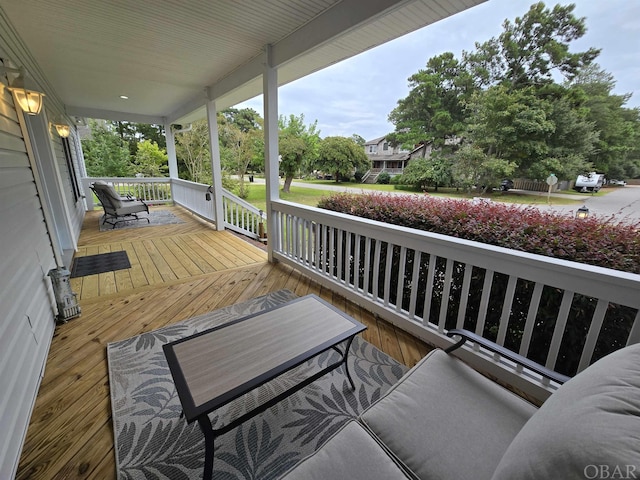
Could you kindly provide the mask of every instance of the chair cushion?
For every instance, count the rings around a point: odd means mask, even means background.
[[[119,209],[122,205],[122,200],[115,190],[113,186],[108,184],[103,181],[95,181],[94,184],[94,189],[99,190],[108,196],[115,209]]]
[[[518,434],[500,462],[493,477],[494,480],[560,478],[564,479],[607,478],[640,478],[640,343],[617,351],[599,360],[562,386],[549,398]]]
[[[424,479],[489,479],[508,446],[525,423],[536,410],[534,406],[491,381],[462,362],[440,350],[434,350],[411,370],[383,397],[361,415],[360,420],[417,476]]]
[[[385,451],[366,431],[362,426],[355,421],[350,421],[335,434],[318,450],[289,471],[281,480],[303,479],[308,480],[353,479],[376,480],[408,479],[408,478],[394,461]]]
[[[117,215],[126,215],[148,211],[147,206],[143,202],[137,201],[131,201],[129,202],[122,202],[120,208],[119,206],[116,210]]]

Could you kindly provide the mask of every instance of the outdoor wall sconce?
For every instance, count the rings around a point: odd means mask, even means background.
[[[69,137],[70,133],[70,126],[65,124],[56,124],[54,125],[58,134],[61,138],[65,138]]]
[[[26,89],[24,85],[24,69],[19,69],[1,66],[0,67],[0,73],[17,73],[18,75],[9,85],[8,89],[13,92],[18,103],[24,112],[29,115],[36,115],[40,113],[43,103],[44,93]]]
[[[580,219],[584,219],[588,217],[589,215],[589,209],[585,206],[583,206],[578,209],[576,213],[576,218]]]

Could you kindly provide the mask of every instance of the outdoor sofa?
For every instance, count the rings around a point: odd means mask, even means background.
[[[347,423],[317,451],[284,475],[283,479],[352,479],[375,480],[406,479],[494,480],[640,478],[640,344],[635,344],[604,357],[557,389],[539,409],[474,370],[444,350],[434,350],[424,358],[381,398],[354,420]]]

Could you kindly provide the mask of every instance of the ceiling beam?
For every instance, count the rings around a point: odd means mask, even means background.
[[[118,121],[126,121],[138,123],[153,124],[164,124],[166,119],[164,117],[160,116],[145,115],[127,112],[121,112],[89,108],[76,107],[72,106],[67,106],[65,110],[67,116],[71,116],[109,120]]]

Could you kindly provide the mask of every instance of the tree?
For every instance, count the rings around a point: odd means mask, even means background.
[[[92,120],[89,125],[91,130],[91,137],[82,140],[82,146],[88,175],[98,177],[126,177],[133,174],[133,168],[127,144],[122,140],[109,124],[99,122]]]
[[[238,177],[239,183],[239,188],[238,195],[242,198],[246,198],[248,194],[248,189],[245,183],[244,178],[249,165],[254,158],[255,153],[263,141],[262,130],[254,129],[243,130],[234,123],[223,123],[220,127],[220,138],[222,146],[221,160],[226,169],[233,171]]]
[[[551,9],[546,9],[543,1],[532,5],[527,13],[522,17],[517,17],[513,23],[506,19],[503,24],[503,31],[499,36],[481,44],[477,43],[475,51],[468,53],[463,51],[463,61],[479,87],[500,84],[507,84],[514,89],[554,82],[553,76],[556,72],[569,80],[575,77],[579,71],[589,65],[599,54],[600,50],[591,48],[583,52],[570,53],[569,43],[582,37],[586,33],[585,18],[576,18],[573,14],[576,5],[557,5]]]
[[[158,147],[158,146],[155,142],[148,140],[144,140],[138,144],[137,152],[135,160],[137,167],[137,173],[140,173],[148,177],[162,177],[168,175],[168,157],[166,151]]]
[[[341,177],[350,178],[356,170],[365,170],[370,168],[370,162],[362,147],[349,138],[337,136],[323,138],[319,148],[318,160],[316,164],[319,170],[333,173],[337,183]]]
[[[447,185],[452,182],[452,164],[450,155],[435,154],[428,158],[422,158],[412,159],[404,170],[400,182],[406,185],[411,185],[417,189],[425,191],[431,186],[434,186],[437,192],[439,186]]]
[[[289,193],[291,184],[295,174],[299,171],[307,146],[302,138],[293,135],[289,133],[281,133],[279,141],[280,162],[279,169],[285,176],[285,180],[283,188],[284,192]]]
[[[310,170],[310,167],[314,164],[317,157],[320,141],[319,132],[317,129],[317,120],[308,126],[304,125],[304,113],[298,117],[292,114],[287,118],[282,115],[279,119],[279,137],[280,170],[285,176],[283,191],[289,192],[291,183],[295,175],[303,168]]]
[[[207,122],[204,120],[193,122],[191,130],[176,134],[175,138],[176,154],[179,168],[186,179],[195,182],[209,184],[212,177],[210,147],[209,149],[209,131]]]
[[[452,170],[452,175],[455,183],[469,190],[472,186],[485,191],[498,186],[501,180],[512,176],[518,165],[513,162],[488,155],[478,146],[470,145],[465,145],[455,153]]]
[[[131,157],[135,157],[137,153],[137,149],[141,141],[148,140],[155,142],[161,148],[166,148],[166,138],[164,132],[164,127],[161,125],[149,124],[121,121],[113,121],[108,123],[110,123],[123,141],[128,143]]]
[[[640,109],[630,109],[623,107],[632,95],[617,95],[611,94],[616,84],[613,76],[601,69],[599,65],[594,63],[580,72],[568,86],[583,91],[586,97],[585,106],[588,110],[587,117],[594,124],[594,128],[597,133],[594,148],[590,153],[588,158],[593,164],[595,170],[606,174],[611,178],[624,178],[633,177],[640,174],[640,156],[638,151],[640,138]]]
[[[450,51],[446,53],[430,58],[424,70],[420,70],[409,78],[410,93],[407,97],[398,101],[398,106],[389,114],[389,119],[395,126],[395,131],[385,137],[394,145],[401,145],[410,148],[422,141],[433,139],[436,146],[443,147],[446,139],[460,134],[465,130],[464,118],[465,120],[464,104],[472,92],[473,83],[470,76]]]

